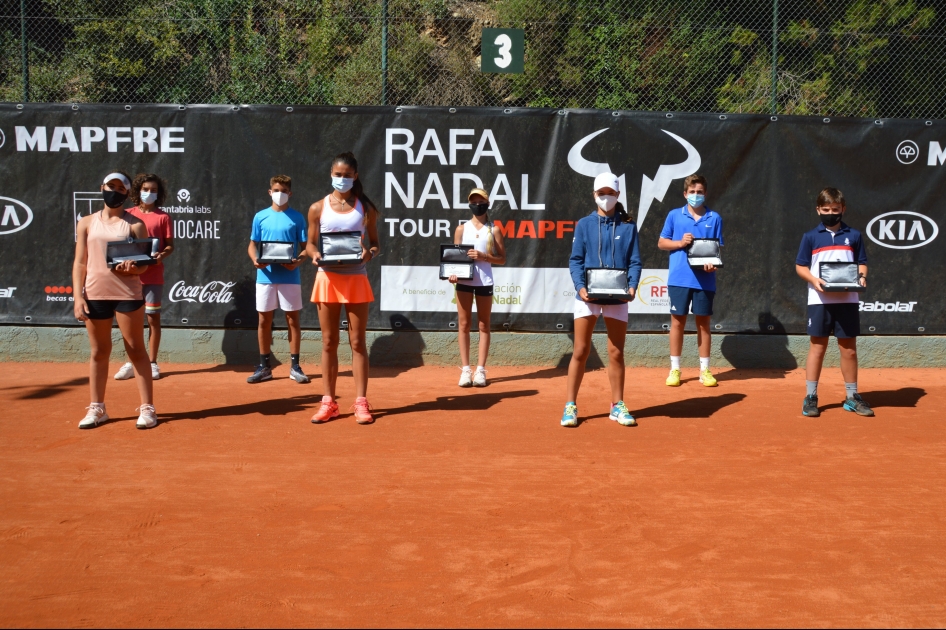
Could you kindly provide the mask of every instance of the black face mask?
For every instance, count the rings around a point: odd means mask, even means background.
[[[128,193],[120,193],[115,191],[103,190],[102,194],[105,205],[111,208],[118,208],[122,206],[128,197]]]
[[[469,206],[473,214],[478,217],[485,215],[488,211],[489,207],[489,203],[480,203],[478,204],[474,203],[470,203]]]
[[[841,222],[842,214],[819,214],[821,221],[825,226],[832,227],[839,224]]]

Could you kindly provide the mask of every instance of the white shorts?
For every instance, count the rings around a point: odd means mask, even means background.
[[[628,322],[628,305],[625,303],[610,305],[603,305],[585,302],[576,298],[574,306],[574,318],[577,319],[590,316],[600,317],[604,317],[624,322]]]
[[[256,310],[262,313],[274,311],[278,307],[286,312],[302,311],[303,305],[300,284],[272,284],[256,283]]]

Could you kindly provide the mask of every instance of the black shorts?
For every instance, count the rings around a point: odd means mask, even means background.
[[[671,315],[680,315],[686,317],[690,313],[692,303],[692,311],[695,316],[711,316],[713,313],[713,307],[715,295],[715,291],[711,291],[671,285],[668,290],[671,306]]]
[[[860,334],[859,315],[859,303],[840,303],[838,304],[817,304],[809,305],[807,310],[808,320],[807,332],[810,337],[828,337],[833,333],[836,338],[855,338]]]
[[[136,311],[145,306],[145,301],[143,300],[87,300],[89,314],[88,319],[113,319],[115,312],[128,313]]]
[[[476,296],[493,296],[494,290],[493,285],[479,286],[475,286],[457,283],[455,286],[458,292],[472,293]]]

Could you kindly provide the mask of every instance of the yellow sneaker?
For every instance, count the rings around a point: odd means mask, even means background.
[[[714,387],[718,385],[717,381],[708,368],[701,371],[700,377],[700,381],[704,386],[709,387]]]
[[[677,369],[672,369],[666,381],[666,385],[672,387],[679,387],[681,384],[681,371]]]

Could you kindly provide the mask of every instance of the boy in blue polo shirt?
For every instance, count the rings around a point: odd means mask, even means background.
[[[306,218],[297,211],[289,207],[289,200],[292,194],[290,176],[278,175],[271,178],[269,194],[272,200],[271,206],[257,212],[253,221],[248,249],[248,254],[257,270],[256,302],[259,315],[258,340],[260,351],[260,362],[253,375],[247,378],[247,383],[258,383],[272,379],[270,360],[271,356],[272,328],[274,313],[278,305],[284,311],[287,320],[291,362],[290,378],[299,383],[309,383],[299,364],[301,343],[300,313],[303,307],[299,266],[306,257],[306,244],[308,239]],[[262,264],[258,261],[259,244],[264,241],[289,242],[296,243],[297,258],[290,264]]]
[[[822,224],[804,234],[796,260],[796,273],[808,283],[808,330],[810,345],[806,363],[806,396],[803,402],[803,416],[819,417],[817,387],[829,336],[834,333],[840,349],[841,371],[845,382],[846,398],[842,408],[862,416],[873,416],[874,412],[857,392],[858,363],[856,349],[856,338],[859,334],[859,297],[857,292],[824,292],[824,281],[820,277],[820,264],[824,262],[857,262],[859,283],[866,288],[867,256],[861,233],[842,222],[842,217],[847,207],[842,192],[835,188],[824,188],[816,199],[816,209]]]
[[[675,387],[681,385],[680,361],[682,352],[685,325],[691,305],[696,322],[700,362],[700,382],[708,388],[718,385],[710,370],[710,355],[711,341],[710,324],[716,288],[715,266],[707,264],[700,268],[690,268],[686,250],[695,238],[715,238],[723,245],[722,221],[720,215],[704,205],[707,186],[705,177],[695,173],[684,180],[684,194],[687,204],[673,210],[668,214],[658,242],[659,249],[670,252],[668,288],[671,306],[670,350],[671,370],[665,385]]]

